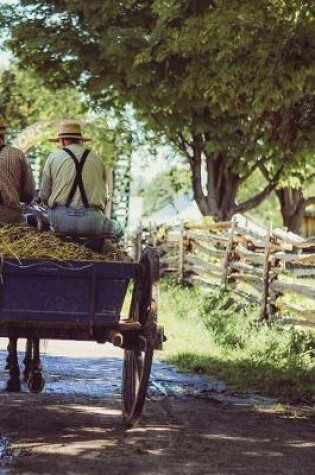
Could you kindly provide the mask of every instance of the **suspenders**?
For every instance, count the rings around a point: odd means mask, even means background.
[[[0,194],[0,205],[3,205],[4,204],[3,199],[1,195],[1,191]],[[0,146],[0,154],[1,152],[5,147],[5,145],[3,144],[1,145]]]
[[[81,160],[79,161],[72,151],[66,148],[62,149],[71,157],[75,164],[76,170],[76,175],[71,189],[67,200],[65,206],[69,207],[72,201],[76,191],[78,187],[81,194],[82,201],[85,208],[89,208],[89,204],[84,187],[82,177],[82,171],[88,155],[90,151],[87,148],[83,153]]]

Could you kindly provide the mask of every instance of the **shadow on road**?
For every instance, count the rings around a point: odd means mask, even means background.
[[[2,453],[0,448],[0,475],[23,475],[68,474],[91,475],[109,473],[113,475],[170,475],[266,474],[312,474],[314,465],[314,426],[311,419],[289,418],[266,409],[259,412],[250,407],[217,403],[208,398],[184,397],[151,389],[140,425],[126,432],[121,417],[120,387],[122,362],[120,357],[94,358],[84,358],[47,355],[43,358],[48,382],[43,394],[31,394],[26,391],[20,394],[0,393],[0,442],[5,441],[6,446]],[[169,387],[177,384],[188,387],[192,380],[186,375],[178,375],[171,366],[156,361],[153,371],[153,380],[160,381],[163,376]],[[1,383],[5,376],[3,370],[6,351],[0,351]],[[181,378],[179,383],[172,378]]]

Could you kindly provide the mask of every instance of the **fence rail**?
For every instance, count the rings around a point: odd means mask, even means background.
[[[233,283],[234,292],[241,298],[260,305],[260,320],[280,320],[284,323],[315,325],[315,236],[307,239],[281,229],[266,229],[241,217],[228,222],[206,224],[187,223],[171,227],[166,226],[141,228],[132,237],[133,256],[137,259],[146,243],[153,245],[157,248],[160,258],[160,277],[166,276],[175,278],[183,284],[198,286],[207,289],[215,287],[220,288]]]

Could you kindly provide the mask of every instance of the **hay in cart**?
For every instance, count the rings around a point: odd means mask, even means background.
[[[66,261],[78,260],[109,261],[131,261],[131,258],[121,249],[118,246],[108,242],[103,253],[93,251],[87,247],[76,242],[72,242],[69,238],[54,234],[50,232],[39,232],[37,229],[25,226],[7,225],[0,228],[0,255],[6,256],[18,259],[42,259]]]

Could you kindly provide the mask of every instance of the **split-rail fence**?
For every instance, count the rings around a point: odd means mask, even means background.
[[[160,259],[160,276],[172,278],[185,285],[198,286],[207,289],[230,286],[238,297],[245,302],[260,305],[260,319],[310,327],[315,325],[315,236],[306,239],[280,228],[266,229],[241,216],[236,216],[230,222],[206,223],[182,223],[172,226],[167,225],[140,227],[133,233],[130,241],[131,251],[135,259],[139,258],[144,245],[151,244],[157,248]]]

